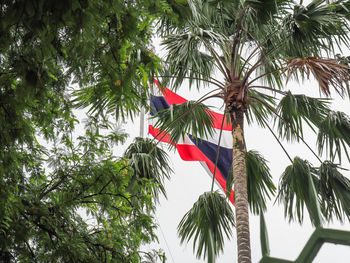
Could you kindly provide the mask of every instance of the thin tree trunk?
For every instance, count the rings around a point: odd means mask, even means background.
[[[238,263],[251,263],[250,235],[249,226],[248,198],[247,189],[246,164],[246,149],[244,137],[244,113],[241,111],[236,111],[231,113],[233,143],[233,163],[234,185],[234,196],[236,216],[237,245],[238,255]]]

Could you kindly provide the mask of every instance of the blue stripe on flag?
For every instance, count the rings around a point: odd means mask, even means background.
[[[231,167],[232,161],[232,157],[233,153],[232,150],[225,147],[220,147],[219,158],[217,167],[226,180]],[[212,143],[207,141],[203,139],[195,139],[192,135],[188,134],[188,135],[191,140],[200,150],[204,154],[215,164],[217,148],[217,144]],[[162,110],[166,109],[170,107],[166,99],[162,96],[155,96],[151,95],[151,99],[150,103],[151,107],[151,116],[154,116],[158,112]]]
[[[158,112],[162,110],[170,108],[170,106],[166,100],[163,96],[155,96],[151,95],[150,105],[151,107],[151,111],[150,115],[153,116]]]
[[[223,147],[219,147],[219,156],[217,166],[219,170],[225,179],[227,179],[231,166],[233,153],[232,149],[230,149]],[[192,135],[188,134],[189,137],[194,144],[215,164],[216,158],[217,149],[217,145],[215,144],[202,139],[198,139],[196,140]]]

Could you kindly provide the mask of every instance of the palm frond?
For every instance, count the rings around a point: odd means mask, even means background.
[[[197,88],[208,84],[204,81],[209,79],[213,74],[214,69],[218,68],[223,74],[226,74],[225,65],[223,59],[219,56],[214,49],[215,45],[225,46],[229,41],[227,37],[221,33],[215,31],[212,27],[210,31],[207,27],[203,27],[195,21],[192,21],[187,27],[174,34],[166,36],[162,43],[166,50],[168,55],[167,57],[164,75],[169,76],[176,76],[176,79],[163,79],[163,82],[167,84],[170,82],[175,89],[180,86],[183,80],[182,77],[187,77],[189,80],[190,88],[194,82]]]
[[[349,116],[342,112],[337,112],[331,111],[328,115],[319,125],[319,130],[317,140],[318,149],[320,154],[325,150],[328,152],[328,155],[332,161],[338,156],[338,157],[341,162],[341,155],[343,149],[349,161],[350,159],[347,148],[350,146],[350,121]]]
[[[198,201],[194,203],[193,207],[187,212],[179,224],[178,229],[178,233],[181,239],[181,244],[185,241],[187,242],[193,238],[193,248],[196,252],[197,258],[204,257],[204,258],[208,257],[208,262],[214,262],[216,256],[223,250],[224,238],[224,233],[228,239],[232,236],[232,229],[234,225],[234,214],[229,204],[223,196],[217,192],[206,192],[199,197]]]
[[[309,194],[309,178],[310,176],[317,187],[319,181],[315,175],[315,170],[308,161],[302,159],[298,157],[295,157],[292,165],[288,166],[283,173],[280,179],[278,194],[277,198],[280,202],[284,204],[284,212],[289,221],[297,219],[299,223],[303,223],[304,206],[307,206],[309,211],[309,215],[312,222],[314,221],[313,217],[313,213],[310,213],[311,207],[312,206]]]
[[[153,250],[150,252],[144,252],[140,251],[144,254],[141,259],[140,263],[154,263],[165,262],[166,257],[164,252],[160,250],[160,251]]]
[[[281,22],[281,29],[275,39],[283,39],[285,44],[281,47],[280,52],[283,56],[288,57],[320,56],[322,52],[327,52],[327,55],[335,50],[335,43],[340,49],[340,43],[342,42],[346,44],[349,42],[348,29],[349,31],[348,24],[344,16],[337,14],[335,8],[333,8],[325,1],[320,1],[314,0],[306,6],[299,4],[294,4],[290,14],[286,15]]]
[[[268,95],[249,88],[248,93],[248,107],[247,111],[245,115],[248,123],[250,125],[254,122],[256,122],[259,126],[264,127],[265,127],[265,122],[264,124],[263,120],[267,121],[273,114],[272,110],[275,106],[275,101],[274,97]]]
[[[257,69],[257,73],[256,80],[260,79],[263,83],[267,83],[271,87],[278,89],[282,89],[283,85],[283,78],[284,76],[282,64],[280,60],[276,58],[275,52],[279,50],[279,46],[282,43],[275,43],[273,44],[269,44],[267,48],[262,49],[260,53],[260,57],[259,59],[260,65]]]
[[[104,83],[97,85],[88,86],[74,92],[74,101],[75,107],[82,109],[87,107],[89,113],[104,114],[114,114],[117,119],[125,120],[129,118],[133,119],[135,115],[139,112],[141,107],[147,107],[147,100],[149,96],[148,87],[137,83],[133,83],[127,78],[124,82],[118,80],[114,83]]]
[[[229,199],[230,198],[233,186],[233,178],[234,180],[233,173],[233,165],[231,165],[228,175],[226,179],[226,189],[225,194],[226,192],[226,197]]]
[[[290,0],[282,0],[278,1],[274,0],[245,0],[244,2],[244,6],[247,7],[246,10],[246,19],[248,24],[249,22],[249,25],[254,24],[259,27],[263,26],[264,25],[270,21],[272,17],[276,16],[281,10],[285,10],[291,2]]]
[[[213,115],[209,112],[209,107],[201,103],[196,102],[192,101],[187,102],[182,104],[174,104],[168,109],[163,110],[158,112],[153,118],[159,118],[154,126],[165,132],[165,134],[168,134],[171,142],[170,146],[175,144],[188,133],[192,135],[195,139],[202,138],[207,138],[213,134]]]
[[[348,65],[341,64],[335,59],[324,58],[316,57],[309,57],[305,58],[295,58],[291,60],[287,63],[286,69],[288,73],[288,78],[293,74],[299,71],[302,75],[306,75],[307,78],[309,78],[311,73],[318,82],[320,89],[326,96],[330,96],[330,87],[333,87],[337,93],[343,96],[347,90],[347,86],[349,83],[350,78],[349,69]]]
[[[335,13],[344,17],[348,20],[350,20],[350,11],[349,13],[350,7],[350,2],[346,0],[339,0],[330,3],[329,8],[335,12]]]
[[[173,33],[177,28],[182,27],[186,24],[186,22],[190,19],[192,15],[188,5],[188,1],[165,1],[160,3],[164,4],[160,7],[162,8],[165,15],[161,16],[162,17],[158,20],[156,28],[158,33],[161,35],[167,35]]]
[[[255,214],[259,214],[262,212],[266,211],[266,195],[270,200],[270,195],[274,196],[276,188],[272,181],[272,177],[266,161],[258,152],[254,151],[248,151],[246,155],[247,178],[248,190],[248,200],[251,212]]]
[[[344,221],[344,216],[350,221],[350,180],[344,176],[339,172],[340,167],[332,162],[327,161],[323,162],[318,170],[319,177],[319,181],[318,192],[321,199],[321,203],[322,211],[327,220],[331,220],[334,216],[341,221]]]
[[[215,68],[214,66],[215,62],[214,58],[205,53],[201,49],[201,40],[197,38],[189,33],[184,33],[182,34],[176,34],[165,37],[167,38],[161,44],[165,46],[168,55],[164,69],[163,76],[175,76],[175,78],[163,78],[163,83],[167,86],[172,86],[175,90],[180,87],[185,77],[189,79],[189,83],[191,87],[195,83],[198,89],[202,84],[207,85],[207,84],[204,80],[210,80],[209,76],[211,76]]]
[[[185,25],[174,30],[172,34],[167,35],[164,39],[162,43],[168,53],[164,73],[165,76],[174,76],[177,78],[164,78],[163,81],[167,86],[171,85],[174,90],[181,85],[184,77],[188,78],[190,87],[194,84],[196,84],[197,89],[209,83],[205,83],[217,68],[223,75],[227,74],[227,69],[223,54],[217,53],[217,50],[223,51],[230,41],[228,36],[223,33],[220,25],[220,17],[212,10],[217,10],[217,4],[210,1],[188,1],[188,8],[191,12],[191,19],[187,20]],[[218,50],[216,47],[220,47]]]
[[[125,158],[129,159],[129,164],[132,168],[134,172],[134,177],[137,183],[142,183],[142,180],[148,180],[155,183],[152,189],[152,194],[154,194],[155,199],[158,200],[159,194],[159,190],[166,197],[166,193],[164,185],[164,178],[169,179],[169,176],[172,170],[169,164],[169,159],[167,153],[156,145],[151,139],[137,137],[135,140],[127,149],[124,154]]]
[[[300,137],[303,138],[303,122],[304,120],[313,131],[315,126],[319,125],[326,116],[330,110],[329,105],[329,100],[320,98],[316,98],[308,97],[304,95],[294,95],[289,91],[280,101],[277,107],[277,113],[278,115],[275,120],[278,125],[278,129],[280,137],[287,139],[289,141],[297,140],[298,142]]]

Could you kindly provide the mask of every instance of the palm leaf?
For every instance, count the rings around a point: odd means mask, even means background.
[[[232,234],[232,228],[234,225],[234,214],[229,204],[223,196],[217,192],[206,192],[199,197],[198,201],[194,203],[193,207],[187,212],[179,224],[178,229],[178,233],[181,239],[181,244],[185,241],[187,242],[193,238],[193,248],[196,252],[197,258],[204,257],[204,258],[208,257],[208,262],[214,262],[215,257],[223,250],[224,238],[224,233],[228,239]]]
[[[350,159],[347,148],[350,146],[350,121],[349,116],[342,112],[337,112],[331,111],[328,115],[319,125],[319,130],[317,140],[318,149],[320,154],[325,150],[328,151],[328,156],[329,154],[331,160],[334,160],[337,155],[340,161],[341,159],[341,153],[343,149],[349,161]]]
[[[162,45],[165,46],[168,56],[166,62],[163,81],[167,86],[170,81],[174,89],[178,88],[181,84],[184,78],[189,80],[190,88],[194,82],[198,90],[202,85],[208,85],[208,82],[213,74],[215,67],[213,66],[219,62],[221,58],[208,54],[214,50],[210,49],[216,43],[222,45],[227,41],[226,37],[207,29],[199,28],[195,25],[191,25],[182,32],[168,36],[163,40]],[[177,79],[172,78],[168,79],[167,76],[174,77]]]
[[[182,1],[171,1],[165,0],[167,1],[161,2],[163,11],[164,11],[165,17],[164,15],[159,18],[158,22],[156,27],[160,35],[169,34],[170,34],[177,29],[176,28],[184,26],[186,22],[190,19],[191,19],[191,12],[189,8],[188,3],[186,0]]]
[[[327,99],[315,98],[308,97],[304,95],[294,95],[289,91],[280,101],[279,105],[277,107],[277,111],[278,115],[275,120],[277,121],[278,125],[278,130],[281,137],[285,138],[289,141],[295,140],[299,141],[299,137],[303,137],[303,122],[304,120],[313,131],[314,129],[313,125],[315,126],[319,125],[326,116],[330,109],[328,108],[329,102]]]
[[[288,72],[288,78],[297,71],[309,78],[311,73],[318,82],[320,89],[326,96],[330,96],[330,87],[333,87],[337,93],[343,96],[347,89],[346,83],[348,85],[350,78],[349,69],[347,65],[342,64],[338,63],[336,59],[323,58],[317,57],[309,57],[305,58],[295,58],[291,60],[287,63],[286,69]]]
[[[270,21],[272,17],[278,15],[281,9],[282,10],[287,8],[289,3],[292,1],[288,0],[278,0],[280,1],[272,0],[247,0],[243,2],[247,9],[246,13],[247,19],[251,20],[249,24],[253,24],[253,23],[260,27],[264,25]]]
[[[318,171],[320,179],[319,183],[318,192],[321,198],[322,211],[327,220],[331,220],[334,216],[341,221],[343,221],[345,216],[350,220],[350,180],[341,174],[338,170],[339,166],[328,161],[322,163]]]
[[[170,146],[175,144],[188,133],[192,135],[196,139],[200,137],[204,139],[212,135],[213,133],[213,115],[209,112],[209,107],[203,104],[192,101],[187,102],[182,104],[174,104],[169,108],[158,112],[154,117],[158,119],[155,126],[169,135],[170,141],[171,142]]]
[[[350,7],[350,2],[346,0],[340,0],[332,2],[331,2],[329,6],[333,11],[334,12],[340,15],[345,17],[348,21],[350,18],[350,11],[349,13]]]
[[[282,64],[283,65],[279,59],[276,59],[276,55],[274,53],[279,50],[279,47],[280,43],[276,43],[274,44],[269,44],[266,49],[265,46],[260,53],[260,56],[259,61],[261,61],[261,65],[257,68],[257,75],[260,76],[264,76],[260,79],[264,82],[262,83],[267,83],[269,86],[274,88],[281,89],[283,88],[283,83],[282,81],[285,74],[284,75],[283,68]]]
[[[226,197],[229,199],[230,198],[233,186],[233,178],[234,180],[233,173],[233,165],[231,165],[228,175],[226,179],[226,190],[225,188]]]
[[[333,52],[335,48],[334,43],[338,44],[339,48],[339,42],[348,43],[349,38],[347,34],[348,30],[348,25],[346,19],[340,15],[325,1],[314,0],[306,6],[300,4],[296,4],[293,6],[292,13],[285,16],[281,22],[281,29],[275,39],[284,39],[284,44],[279,51],[286,57],[297,57],[316,56],[320,56],[322,52]]]
[[[147,107],[147,99],[149,95],[148,87],[140,85],[139,83],[133,83],[128,79],[123,82],[119,80],[114,83],[104,83],[97,85],[88,86],[74,92],[74,103],[76,108],[88,108],[88,113],[107,114],[113,114],[118,119],[126,120],[128,118],[132,118],[139,112],[141,107]]]
[[[254,121],[262,127],[265,127],[264,119],[265,123],[273,113],[271,109],[274,109],[275,105],[275,101],[274,97],[268,95],[249,88],[248,93],[248,108],[246,114],[245,114],[248,124],[252,124]]]
[[[292,165],[288,166],[283,173],[280,180],[279,187],[278,195],[277,197],[279,201],[284,204],[284,209],[285,215],[290,221],[296,219],[297,219],[299,223],[303,223],[304,205],[308,208],[311,221],[314,222],[313,213],[311,213],[313,204],[309,194],[309,188],[310,190],[309,181],[310,175],[317,189],[318,184],[318,180],[315,174],[315,170],[308,161],[300,159],[299,157],[295,157]]]
[[[200,1],[188,1],[189,10],[191,10],[191,19],[188,19],[184,25],[179,27],[171,34],[166,36],[162,43],[166,50],[168,55],[165,64],[163,83],[168,86],[170,83],[174,90],[180,86],[184,79],[189,79],[190,88],[195,82],[197,89],[209,84],[208,82],[213,74],[215,69],[219,69],[224,75],[228,72],[222,54],[215,53],[219,50],[215,47],[220,47],[219,51],[224,51],[226,46],[230,43],[229,36],[225,35],[222,30],[222,26],[220,18],[213,10],[217,10],[217,4],[211,1],[206,2]]]
[[[155,183],[152,187],[152,192],[157,201],[159,196],[159,190],[165,197],[166,195],[164,184],[164,180],[165,178],[169,179],[169,175],[172,171],[169,162],[168,156],[166,152],[158,147],[156,145],[151,139],[139,138],[135,138],[135,140],[127,149],[124,154],[125,158],[129,159],[129,165],[133,168],[135,181],[136,179],[138,183],[142,183],[143,180],[148,180]]]
[[[272,178],[266,161],[258,152],[254,151],[248,151],[246,155],[247,178],[248,190],[248,200],[251,212],[255,214],[259,214],[264,211],[266,211],[266,195],[270,200],[270,195],[274,196],[276,188],[272,181]]]

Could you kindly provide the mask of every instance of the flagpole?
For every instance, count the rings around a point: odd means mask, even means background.
[[[144,119],[145,111],[143,106],[141,106],[140,117],[140,130],[139,137],[144,138]],[[137,51],[137,61],[140,62],[141,60],[141,51],[139,48]]]
[[[144,138],[144,124],[145,112],[144,107],[142,107],[140,113],[140,131],[139,136],[142,138]]]
[[[146,108],[142,107],[140,113],[140,137],[144,138],[145,118],[145,109]],[[167,248],[169,252],[172,262],[175,263],[171,250],[164,233],[161,227],[161,225],[156,214],[154,212],[154,216],[156,220],[162,235],[165,242]],[[164,256],[163,262],[165,262],[165,258]],[[164,255],[165,257],[165,253],[164,251]]]

